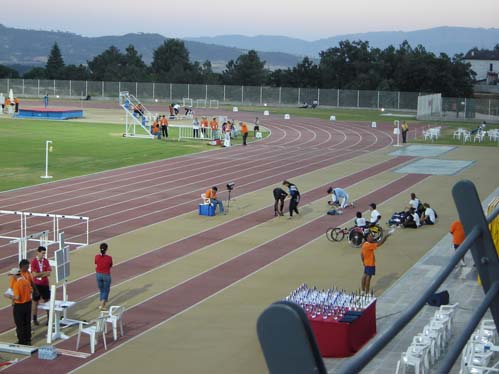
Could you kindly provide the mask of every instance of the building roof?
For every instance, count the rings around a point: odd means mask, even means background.
[[[489,50],[488,50],[473,48],[464,56],[464,59],[471,60],[499,60],[499,49]]]

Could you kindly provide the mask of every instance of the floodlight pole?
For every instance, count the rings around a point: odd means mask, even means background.
[[[41,176],[41,178],[48,179],[52,178],[52,176],[49,176],[48,173],[48,158],[49,148],[49,144],[53,144],[51,140],[47,140],[46,142],[45,157],[45,175]]]

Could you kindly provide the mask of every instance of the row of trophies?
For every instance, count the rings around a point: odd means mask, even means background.
[[[342,321],[345,316],[355,315],[359,316],[375,299],[374,293],[366,294],[360,291],[352,292],[347,292],[343,290],[335,288],[324,290],[317,289],[317,287],[309,288],[307,284],[302,284],[288,295],[284,300],[293,302],[301,306],[306,312],[308,317],[314,319],[319,318],[326,320]]]

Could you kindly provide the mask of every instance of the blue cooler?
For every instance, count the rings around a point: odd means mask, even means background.
[[[209,204],[199,204],[199,215],[208,216],[215,216],[215,208],[213,205]]]

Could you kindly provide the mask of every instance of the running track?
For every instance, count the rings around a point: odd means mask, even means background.
[[[270,138],[246,147],[235,147],[161,161],[38,186],[0,194],[1,209],[61,213],[91,217],[90,237],[93,243],[192,211],[197,205],[200,193],[212,185],[223,186],[228,180],[236,183],[238,195],[279,184],[284,179],[289,179],[355,157],[361,152],[369,152],[391,144],[390,126],[373,129],[364,124],[342,124],[312,119],[296,119],[284,121],[276,117],[269,117],[263,124],[273,132]],[[331,217],[322,217],[293,230],[297,235],[284,235],[251,250],[196,277],[165,291],[147,302],[147,309],[157,306],[157,312],[147,326],[133,329],[133,320],[141,320],[146,307],[141,303],[127,311],[127,321],[132,321],[125,337],[110,345],[118,345],[149,329],[243,278],[321,235],[331,224]],[[117,265],[113,271],[113,285],[137,275],[134,269],[153,269],[224,238],[225,229],[229,224],[232,234],[240,233],[242,227],[264,223],[272,217],[272,208],[268,207],[233,219],[210,231],[209,237],[200,233],[158,249],[141,257]],[[424,179],[423,175],[407,175],[357,200],[360,205],[372,201],[382,201]],[[366,169],[337,180],[333,184],[345,187],[405,162],[409,159],[401,157],[376,165],[366,165]],[[94,277],[90,274],[68,285],[75,300],[80,300],[95,294]],[[44,372],[67,372],[82,364],[82,360],[60,357],[56,361],[44,363]],[[4,245],[0,262],[1,269],[7,269],[17,261],[17,249]],[[303,194],[303,205],[323,197],[324,185]],[[30,372],[38,360],[29,359],[7,370],[7,372]],[[0,332],[12,327],[9,309],[2,309],[1,313]],[[15,233],[15,222],[2,217],[1,224],[3,236],[6,230]],[[238,113],[238,119],[250,121],[254,118],[252,114]],[[57,345],[74,349],[74,338]],[[71,235],[71,226],[63,229]],[[31,222],[32,227],[35,232],[37,222]],[[99,351],[91,359],[105,352]],[[144,190],[157,192],[144,194]],[[342,221],[351,217],[343,216]],[[165,309],[163,305],[173,305]]]

